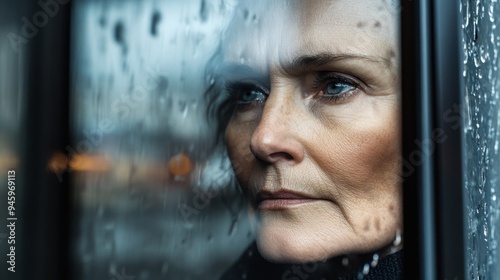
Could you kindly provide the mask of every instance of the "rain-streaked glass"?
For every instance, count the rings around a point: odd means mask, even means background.
[[[232,1],[90,1],[80,0],[74,2],[73,32],[74,36],[72,92],[72,131],[75,141],[66,151],[71,157],[70,165],[74,179],[74,200],[78,215],[74,221],[74,241],[75,277],[79,279],[123,279],[124,275],[142,279],[218,279],[253,240],[244,201],[231,175],[231,166],[220,150],[214,150],[214,132],[207,122],[203,94],[210,80],[205,74],[205,66],[217,49],[220,36],[232,12]]]
[[[465,98],[462,106],[456,110],[463,110],[463,133],[465,141],[464,155],[465,163],[465,215],[467,227],[466,232],[467,279],[498,279],[500,275],[500,248],[498,244],[500,237],[500,154],[499,150],[500,136],[500,63],[499,55],[500,47],[500,3],[496,0],[461,0],[461,10],[463,17],[463,35],[464,67],[463,71]]]

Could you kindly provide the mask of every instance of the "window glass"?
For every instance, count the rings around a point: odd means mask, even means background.
[[[253,234],[250,229],[243,199],[232,178],[230,164],[220,152],[213,150],[214,135],[206,120],[203,98],[205,87],[209,82],[205,74],[205,65],[217,48],[221,31],[231,12],[231,4],[223,1],[85,1],[74,1],[72,105],[72,131],[75,142],[64,151],[70,156],[70,166],[74,181],[74,199],[77,216],[74,222],[74,255],[76,266],[75,277],[82,279],[130,279],[124,276],[132,276],[136,279],[217,279],[253,240]]]
[[[401,147],[399,12],[398,1],[386,0],[242,1],[152,1],[77,0],[73,2],[73,29],[71,113],[73,142],[60,157],[63,162],[67,158],[73,182],[75,211],[73,253],[76,270],[74,276],[80,279],[240,279],[331,279],[337,276],[361,278],[368,275],[397,278],[402,274],[402,231],[400,159]]]
[[[465,140],[464,156],[465,172],[465,216],[467,224],[466,236],[467,274],[467,279],[497,279],[500,275],[499,247],[498,242],[500,238],[500,168],[500,154],[499,150],[500,136],[500,73],[499,69],[500,63],[498,53],[500,49],[500,31],[497,27],[500,13],[500,4],[495,0],[479,1],[461,0],[461,8],[463,19],[463,40],[464,62],[463,81],[465,89],[465,94],[462,108],[464,115],[464,125],[463,136]]]

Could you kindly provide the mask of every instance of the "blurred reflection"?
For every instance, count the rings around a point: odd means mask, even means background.
[[[10,40],[1,40],[0,43],[0,135],[0,178],[5,178],[6,174],[5,170],[18,167],[19,163],[19,155],[17,143],[19,143],[20,124],[21,120],[22,88],[22,70],[21,66],[22,56],[17,54],[11,45]],[[0,11],[0,35],[5,39],[9,33],[17,31],[17,10],[14,5],[7,11],[8,4],[4,1],[0,1],[2,8]]]
[[[8,171],[13,170],[19,172],[21,153],[21,118],[23,101],[23,85],[22,81],[25,76],[22,65],[24,58],[22,54],[16,52],[7,38],[8,34],[19,31],[18,21],[21,8],[21,3],[12,4],[5,0],[0,0],[0,46],[0,183],[0,220],[6,221],[8,214],[7,207],[11,206],[19,207],[23,203],[18,201],[24,198],[17,191],[18,197],[13,198],[18,200],[17,204],[12,203],[8,204]],[[11,245],[7,241],[11,231],[3,225],[0,229],[0,250],[2,253],[0,260],[4,263],[8,261],[7,256]],[[6,269],[11,265],[7,264],[0,272],[0,279],[6,279],[11,272]],[[22,233],[18,224],[17,231],[17,239],[22,238]],[[17,180],[19,180],[19,173],[17,173]],[[16,250],[21,250],[19,245]],[[19,256],[16,262],[20,262]]]
[[[81,1],[74,2],[74,56],[72,90],[74,143],[62,154],[54,154],[47,167],[57,174],[71,172],[74,176],[76,209],[79,215],[75,220],[74,259],[78,268],[74,276],[79,279],[120,279],[124,274],[139,279],[217,279],[237,258],[253,239],[244,208],[244,202],[231,176],[231,168],[221,151],[213,149],[213,129],[206,124],[204,106],[201,97],[210,78],[205,76],[205,65],[216,50],[221,33],[232,11],[232,3],[228,1]]]

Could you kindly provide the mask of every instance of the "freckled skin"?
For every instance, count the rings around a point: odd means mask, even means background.
[[[252,199],[258,191],[287,189],[306,194],[316,200],[295,207],[278,210],[256,210],[260,222],[257,233],[257,242],[260,252],[270,260],[299,262],[316,261],[348,253],[363,253],[378,250],[390,244],[401,227],[401,188],[399,176],[400,134],[399,72],[398,63],[397,18],[386,9],[379,10],[380,1],[348,0],[312,0],[308,1],[287,1],[289,17],[284,17],[282,23],[277,16],[273,26],[267,29],[263,26],[243,32],[234,32],[225,50],[227,62],[238,62],[243,53],[249,66],[258,69],[265,69],[270,83],[269,95],[264,103],[234,113],[226,129],[225,138],[229,155],[244,194]],[[337,103],[315,100],[315,94],[308,94],[309,78],[319,71],[332,71],[357,77],[366,84],[356,94]],[[352,61],[348,60],[292,74],[283,68],[289,60],[302,55],[313,55],[319,53],[339,54],[344,53],[373,57],[379,62]],[[282,11],[279,2],[274,2],[266,12]],[[265,12],[261,17],[263,23],[270,24]],[[290,22],[290,18],[298,19],[296,25]],[[378,24],[378,29],[364,23]],[[235,45],[246,47],[237,49]]]

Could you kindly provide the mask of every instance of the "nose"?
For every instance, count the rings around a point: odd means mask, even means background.
[[[299,106],[296,106],[291,98],[284,96],[278,96],[271,93],[265,103],[260,120],[252,135],[250,143],[250,148],[253,154],[258,158],[269,163],[276,163],[282,161],[292,163],[300,163],[304,158],[304,148],[301,142],[300,132],[302,123],[295,121],[294,116],[298,115]]]

